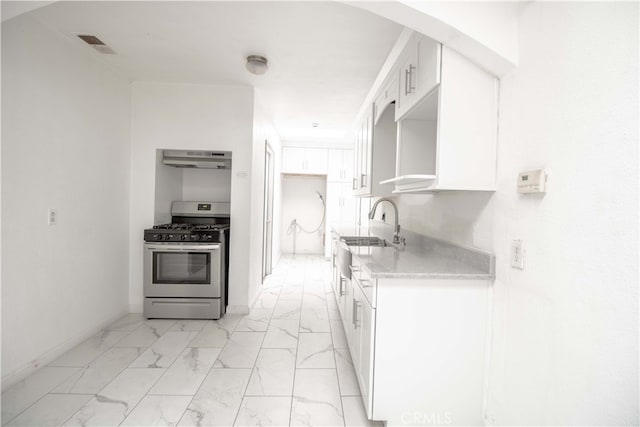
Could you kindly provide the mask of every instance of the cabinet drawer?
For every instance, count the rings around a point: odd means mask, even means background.
[[[376,281],[370,277],[368,273],[364,271],[359,263],[354,256],[351,267],[352,274],[351,274],[353,286],[360,288],[361,291],[370,305],[375,308],[375,295]]]
[[[144,318],[167,318],[190,319],[219,319],[221,316],[221,303],[220,299],[208,298],[145,298],[144,303]]]

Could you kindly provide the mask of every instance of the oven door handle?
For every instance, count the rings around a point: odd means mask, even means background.
[[[150,250],[160,251],[167,252],[183,252],[187,251],[192,252],[208,252],[220,249],[220,244],[198,244],[192,245],[184,244],[172,245],[150,244],[146,244],[145,247]]]

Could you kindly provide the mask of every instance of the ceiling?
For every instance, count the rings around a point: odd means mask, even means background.
[[[336,2],[289,1],[285,2],[151,1],[130,2],[72,1],[56,3],[28,12],[48,26],[58,30],[109,65],[125,74],[133,81],[173,82],[254,86],[261,94],[265,105],[270,110],[275,126],[284,141],[299,141],[320,138],[340,138],[349,129],[361,105],[402,28],[398,24],[358,8]],[[251,54],[267,56],[270,70],[263,76],[250,75],[245,68],[245,57]],[[112,48],[117,55],[104,55],[96,52],[77,38],[76,34],[94,34]],[[314,122],[320,125],[316,128],[311,127]]]

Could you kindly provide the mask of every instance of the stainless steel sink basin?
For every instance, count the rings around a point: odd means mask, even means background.
[[[370,246],[383,247],[388,246],[387,242],[383,239],[373,236],[344,236],[340,239],[348,246]]]
[[[337,248],[337,264],[342,275],[348,279],[351,279],[351,270],[350,268],[352,259],[352,255],[349,249],[350,246],[367,247],[383,247],[388,246],[387,242],[383,239],[373,236],[342,236],[340,239],[340,243]]]

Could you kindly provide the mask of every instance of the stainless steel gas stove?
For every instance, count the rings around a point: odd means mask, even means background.
[[[229,242],[230,204],[221,202],[192,202],[174,201],[171,209],[172,223],[157,225],[144,231],[144,314],[146,318],[171,318],[218,319],[226,312],[228,289]]]

